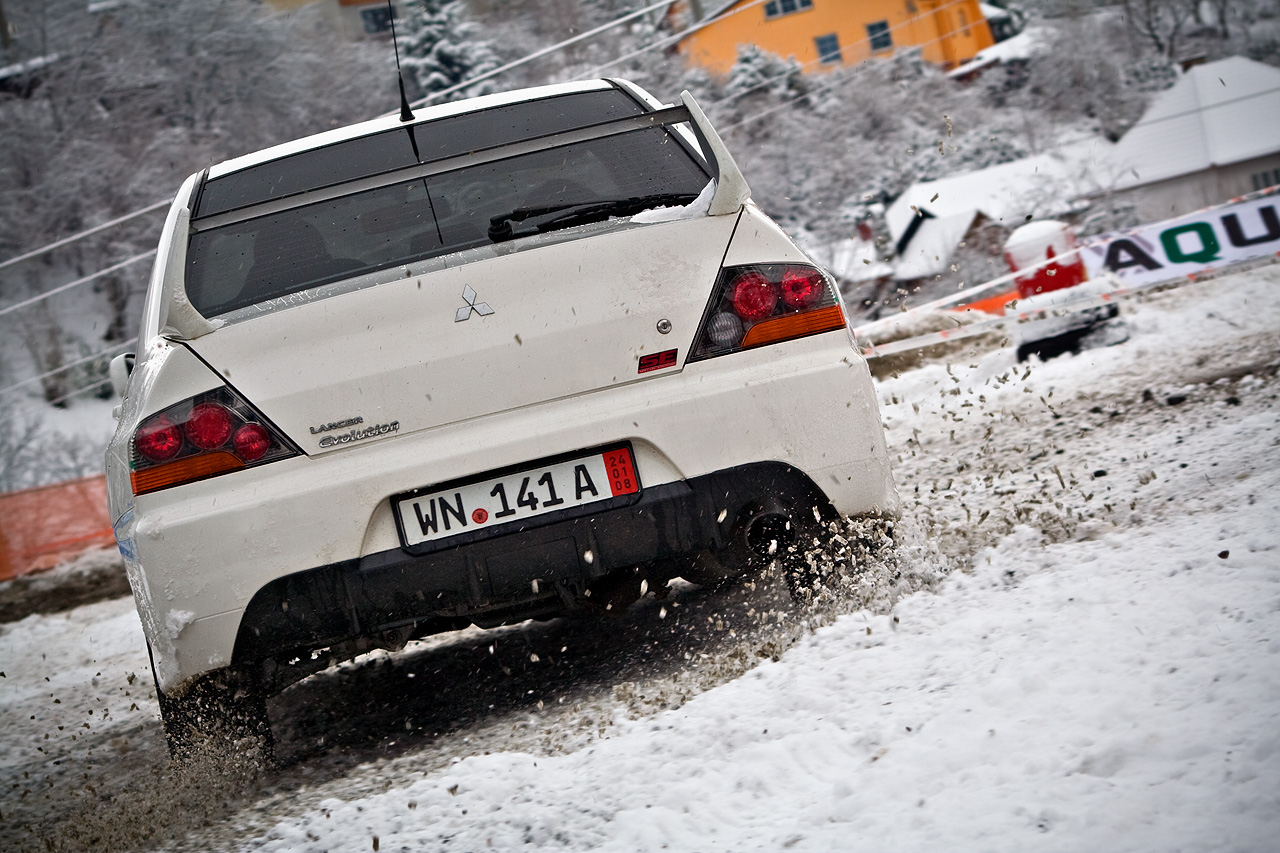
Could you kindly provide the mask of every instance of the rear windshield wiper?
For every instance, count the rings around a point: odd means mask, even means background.
[[[511,239],[515,236],[514,225],[527,219],[565,211],[560,215],[539,223],[535,226],[536,231],[542,232],[605,219],[614,216],[630,215],[654,207],[670,205],[685,205],[697,198],[697,193],[659,193],[649,195],[603,201],[575,202],[518,208],[508,213],[492,217],[488,231],[489,238],[495,242]]]

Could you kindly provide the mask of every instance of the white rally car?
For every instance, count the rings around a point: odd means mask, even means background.
[[[440,631],[554,616],[591,606],[591,591],[682,576],[702,583],[732,575],[802,540],[820,519],[896,512],[897,503],[869,372],[853,345],[833,282],[758,209],[726,148],[690,96],[669,107],[625,81],[599,80],[487,96],[342,128],[222,163],[187,179],[169,210],[145,306],[138,354],[112,364],[123,402],[107,458],[110,509],[153,661],[166,733],[176,755],[215,733],[271,745],[264,697],[333,662]]]

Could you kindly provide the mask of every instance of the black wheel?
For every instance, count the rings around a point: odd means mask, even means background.
[[[165,733],[172,757],[181,762],[203,759],[264,769],[274,763],[273,743],[264,693],[257,678],[245,670],[226,668],[201,675],[178,694],[168,695],[156,688]]]

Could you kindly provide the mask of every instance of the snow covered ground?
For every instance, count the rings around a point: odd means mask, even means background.
[[[0,626],[0,837],[20,848],[213,850],[558,850],[1272,850],[1280,837],[1280,358],[1280,264],[1184,286],[1123,304],[1133,337],[1121,346],[1019,366],[1010,349],[975,351],[911,370],[878,385],[905,513],[900,554],[867,567],[858,596],[830,613],[798,611],[766,584],[716,593],[680,587],[664,602],[644,601],[608,624],[571,621],[457,635],[359,661],[301,683],[272,705],[287,766],[267,777],[168,768],[141,635],[128,598]]]

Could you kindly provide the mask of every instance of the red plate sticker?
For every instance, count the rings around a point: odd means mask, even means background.
[[[639,483],[634,469],[633,462],[630,452],[627,448],[620,448],[615,450],[606,451],[603,455],[613,496],[636,493],[639,489]]]
[[[640,356],[639,360],[638,373],[641,374],[675,366],[677,362],[677,349],[671,349],[666,351]]]

